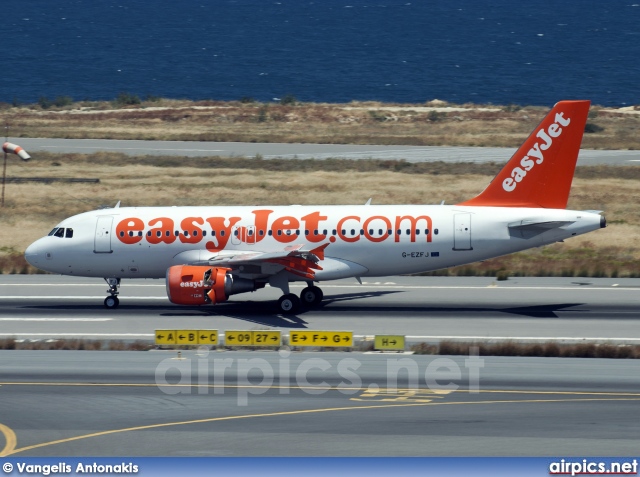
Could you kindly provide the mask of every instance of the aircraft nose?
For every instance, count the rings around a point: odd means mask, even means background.
[[[25,252],[25,259],[31,266],[37,267],[39,261],[42,257],[42,251],[41,251],[37,241],[28,246]]]

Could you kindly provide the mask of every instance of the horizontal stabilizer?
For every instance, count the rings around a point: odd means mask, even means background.
[[[550,230],[574,223],[573,221],[541,221],[523,220],[508,224],[509,232],[512,237],[527,239],[531,238]]]

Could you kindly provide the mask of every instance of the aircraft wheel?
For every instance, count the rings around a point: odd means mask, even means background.
[[[303,305],[308,306],[315,306],[320,304],[323,298],[323,292],[319,287],[315,286],[311,286],[303,289],[300,295],[300,299]]]
[[[286,294],[281,297],[278,301],[278,305],[279,311],[283,314],[293,314],[297,313],[300,309],[300,299],[296,295],[292,294]]]
[[[119,304],[119,300],[117,296],[113,295],[114,296],[109,296],[105,298],[104,302],[104,306],[108,309],[113,309],[117,308]]]

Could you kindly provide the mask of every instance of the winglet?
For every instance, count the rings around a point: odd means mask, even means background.
[[[330,243],[326,243],[316,248],[311,250],[310,253],[318,257],[319,260],[324,260],[325,258],[324,251],[329,244]]]
[[[483,192],[474,198],[459,204],[469,206],[525,207],[562,209],[566,207],[580,147],[591,101],[560,101],[553,108]]]

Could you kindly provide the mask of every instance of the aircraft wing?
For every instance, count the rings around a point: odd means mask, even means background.
[[[328,243],[311,250],[303,250],[304,245],[294,245],[285,247],[282,251],[270,252],[241,252],[231,255],[220,255],[208,260],[207,264],[212,266],[228,268],[232,270],[241,277],[248,278],[255,278],[273,275],[284,270],[308,280],[313,280],[315,276],[315,270],[323,270],[318,264],[319,260],[324,260],[324,251]]]

